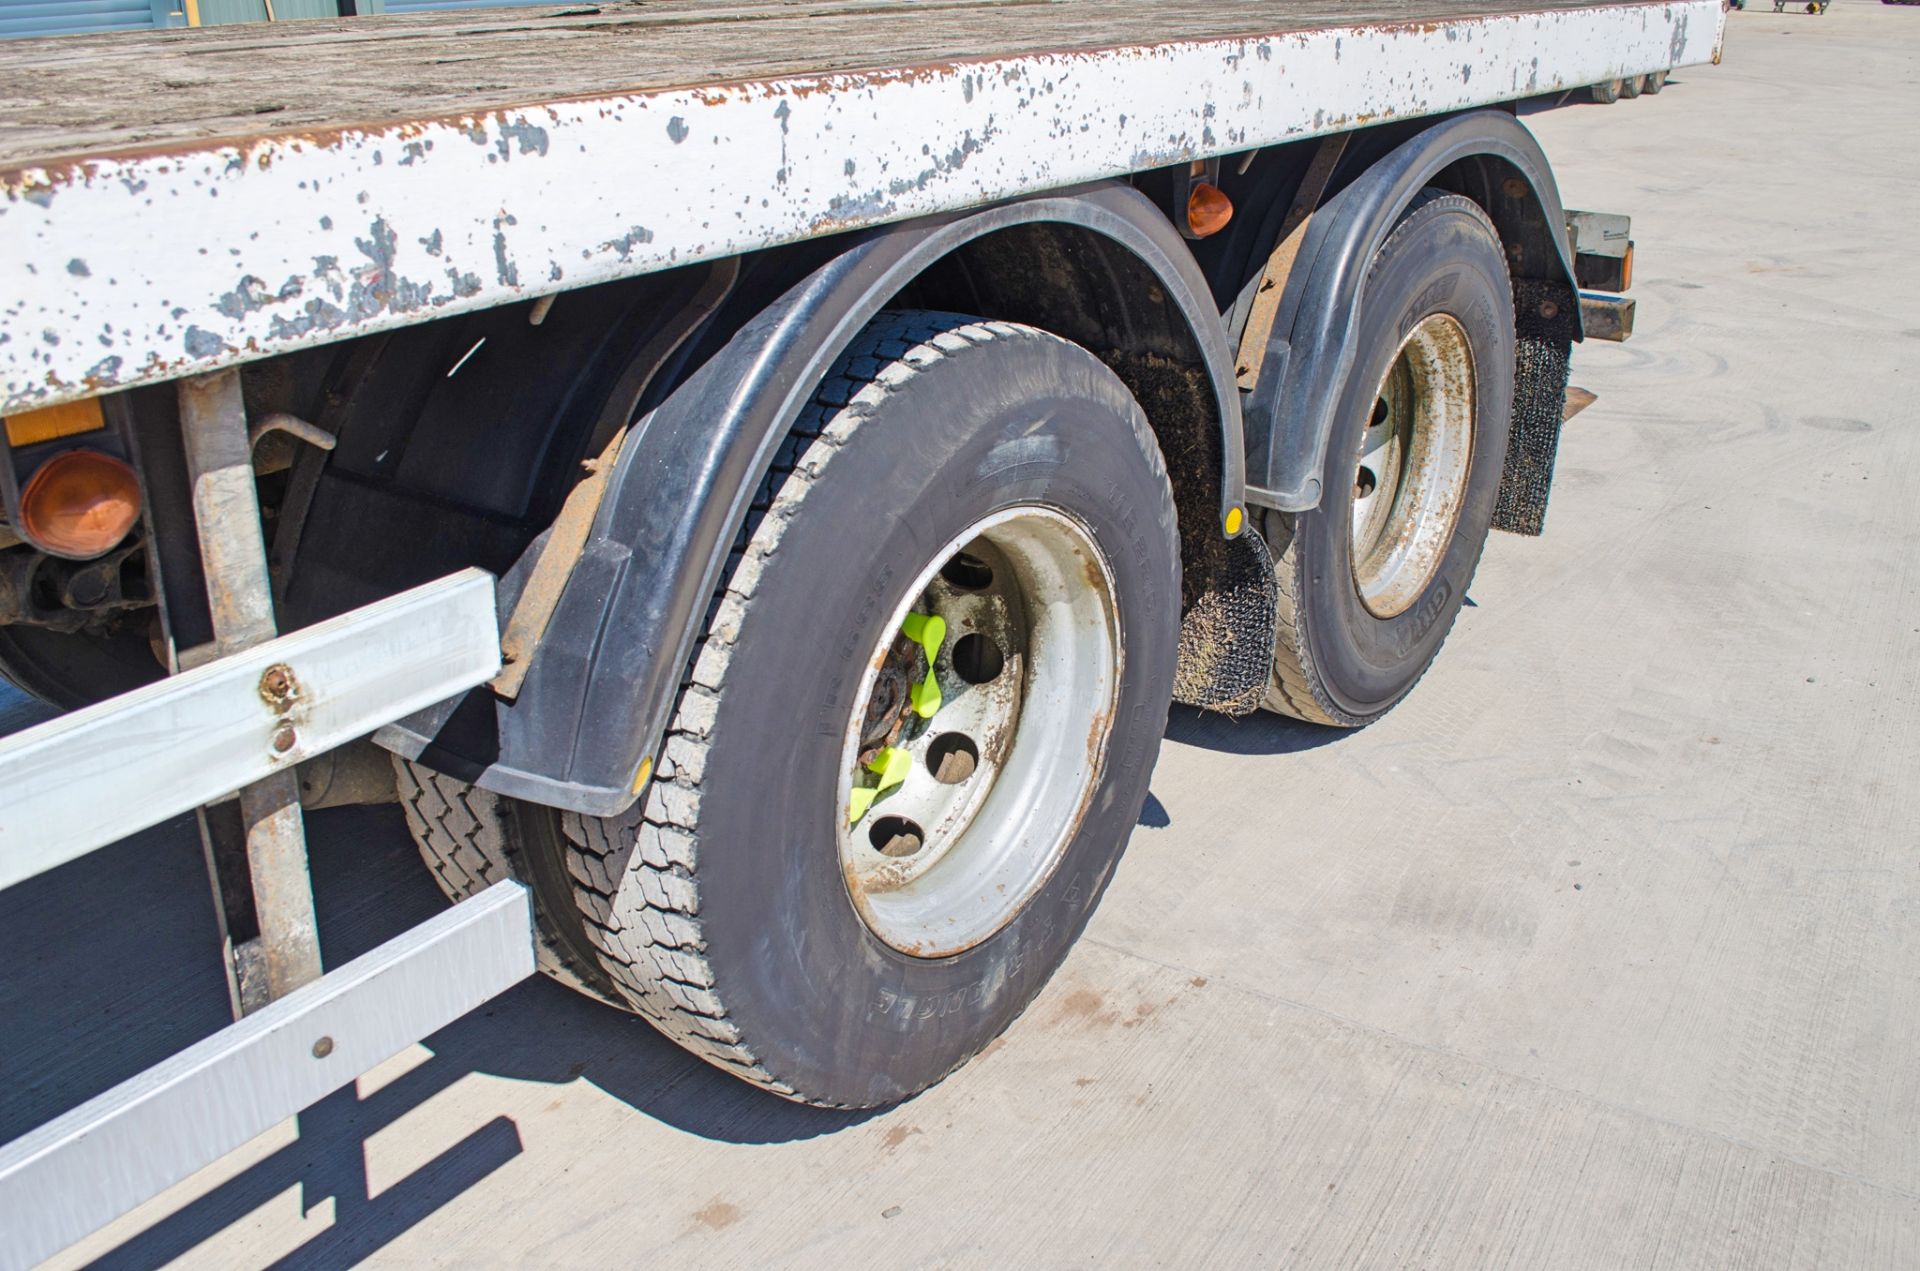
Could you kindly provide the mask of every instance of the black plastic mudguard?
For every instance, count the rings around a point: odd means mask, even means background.
[[[1556,183],[1540,144],[1514,116],[1500,110],[1483,110],[1450,117],[1409,137],[1322,204],[1311,221],[1273,327],[1263,374],[1244,406],[1249,500],[1284,511],[1302,511],[1317,507],[1332,415],[1357,353],[1350,318],[1364,299],[1367,267],[1406,206],[1443,170],[1465,159],[1490,158],[1525,185],[1518,197],[1531,203],[1527,219],[1542,240],[1515,276],[1546,277],[1574,288],[1573,260]],[[1506,198],[1503,180],[1490,194]]]
[[[643,764],[657,748],[731,545],[775,452],[834,360],[876,313],[929,266],[973,239],[1016,225],[1042,222],[1072,225],[1110,239],[1140,259],[1190,327],[1217,399],[1222,446],[1221,511],[1243,502],[1245,453],[1231,353],[1204,279],[1175,228],[1153,203],[1128,185],[1105,183],[852,236],[845,249],[779,296],[633,427],[589,537],[514,702],[502,700],[484,687],[381,731],[377,738],[385,747],[494,792],[590,814],[614,815],[635,801]],[[502,581],[502,613],[509,611],[534,554],[531,550]]]

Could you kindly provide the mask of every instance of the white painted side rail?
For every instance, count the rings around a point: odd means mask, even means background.
[[[530,898],[521,883],[501,882],[0,1149],[0,1271],[23,1271],[253,1138],[534,973]]]
[[[501,666],[493,578],[482,570],[469,569],[0,740],[0,889],[252,783],[491,678]],[[292,693],[278,706],[263,695],[262,678],[275,666],[290,671]]]
[[[294,349],[714,257],[1400,118],[1432,115],[1717,59],[1724,19],[1721,0],[1674,0],[1309,29],[1085,51],[996,56],[897,71],[859,71],[606,95],[428,119],[79,160],[0,172],[0,287],[12,340],[0,343],[0,414],[236,364]]]

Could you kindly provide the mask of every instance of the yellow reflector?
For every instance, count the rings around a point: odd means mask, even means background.
[[[1237,535],[1240,531],[1244,522],[1244,514],[1240,507],[1236,506],[1229,509],[1225,517],[1224,525],[1226,534],[1230,537]]]
[[[653,769],[653,760],[649,757],[642,761],[631,787],[631,792],[637,794],[649,780]]]
[[[6,417],[5,423],[8,441],[16,447],[92,432],[106,427],[100,399],[90,398],[84,400],[27,412]]]

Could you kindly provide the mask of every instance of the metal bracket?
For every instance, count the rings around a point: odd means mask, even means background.
[[[1235,361],[1238,386],[1245,392],[1256,388],[1267,353],[1274,323],[1313,214],[1323,197],[1345,149],[1350,133],[1342,132],[1322,138],[1283,221],[1280,236],[1270,254],[1250,308]]]
[[[1634,299],[1617,296],[1583,293],[1578,297],[1581,315],[1588,338],[1622,343],[1633,335],[1636,304]]]
[[[237,653],[274,638],[277,632],[253,467],[252,448],[238,370],[228,370],[179,382],[178,402],[200,550],[218,655]],[[321,976],[321,962],[296,775],[290,767],[261,777],[239,791],[251,893],[268,998],[277,998]],[[285,665],[262,672],[260,694],[278,714],[270,746],[283,755],[298,743],[291,715],[300,692]],[[242,1012],[259,1002],[242,971],[252,957],[228,948],[236,1012]],[[210,865],[218,858],[217,843],[206,840]],[[233,885],[231,880],[215,875],[216,890]],[[278,676],[278,687],[269,687],[268,678]]]
[[[585,461],[586,476],[570,490],[514,606],[500,640],[503,668],[490,684],[496,694],[507,701],[516,700],[537,648],[560,601],[560,597],[587,542],[627,433],[623,426],[596,458]]]

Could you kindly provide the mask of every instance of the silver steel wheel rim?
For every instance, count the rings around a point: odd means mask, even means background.
[[[1372,413],[1361,437],[1355,472],[1351,526],[1351,558],[1355,587],[1364,606],[1377,618],[1392,618],[1412,606],[1430,583],[1447,551],[1464,497],[1471,460],[1474,425],[1474,371],[1471,346],[1463,327],[1448,314],[1429,315],[1407,336],[1380,385]]]
[[[1060,511],[1035,505],[1011,508],[982,519],[949,541],[907,589],[887,625],[890,635],[870,654],[841,747],[836,825],[842,874],[856,909],[875,936],[902,952],[928,958],[955,954],[986,940],[1015,917],[1052,874],[1085,813],[1105,754],[1123,657],[1110,567],[1085,527]],[[911,613],[941,616],[949,629],[932,663],[942,700],[930,718],[921,718],[903,696],[925,675],[924,651],[904,655],[898,634]],[[913,759],[905,781],[882,794],[855,820],[854,789],[878,782],[871,766],[883,727]],[[919,831],[919,847],[911,848],[898,832],[902,821]]]

